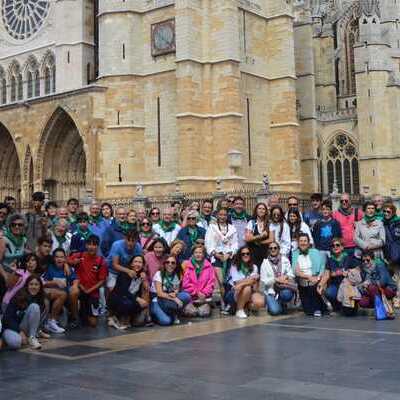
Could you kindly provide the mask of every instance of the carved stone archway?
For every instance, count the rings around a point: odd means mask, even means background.
[[[0,201],[2,201],[5,196],[14,196],[19,202],[21,191],[21,172],[19,159],[16,147],[12,137],[9,131],[4,125],[0,123]]]
[[[77,127],[70,115],[63,108],[58,108],[49,120],[43,133],[41,139],[37,157],[36,173],[36,177],[40,179],[43,190],[48,191],[50,200],[66,200],[71,197],[75,197],[81,199],[85,197],[86,175],[86,156],[84,148],[84,143]]]

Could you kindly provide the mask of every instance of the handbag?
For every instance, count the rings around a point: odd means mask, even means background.
[[[382,302],[386,311],[387,319],[395,319],[395,315],[393,306],[391,302],[391,301],[388,300],[385,294],[383,289],[380,289],[381,293]]]
[[[375,295],[374,307],[375,311],[375,319],[378,321],[382,320],[386,320],[388,318],[387,315],[385,307],[383,303],[382,298],[378,293],[377,295]]]

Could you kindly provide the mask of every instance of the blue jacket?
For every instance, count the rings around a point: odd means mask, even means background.
[[[311,248],[310,248],[308,252],[309,255],[311,259],[312,269],[312,274],[313,276],[317,276],[323,273],[325,269],[324,259],[321,256],[319,251],[315,249]],[[294,274],[296,267],[298,258],[300,254],[299,248],[293,252],[292,257],[292,267]]]
[[[124,239],[125,237],[124,233],[121,227],[116,220],[113,220],[111,224],[105,224],[106,228],[101,241],[101,250],[104,257],[107,257],[114,242]]]
[[[182,260],[186,260],[190,258],[192,254],[192,250],[191,250],[194,243],[191,242],[191,239],[189,233],[189,229],[190,228],[186,227],[180,230],[177,236],[177,239],[181,240],[185,243],[186,247],[184,252],[182,255]],[[196,226],[196,227],[198,234],[198,239],[205,239],[206,230],[202,227]]]
[[[378,259],[375,259],[374,261],[376,265],[376,269],[374,273],[370,278],[371,281],[372,279],[372,283],[379,283],[381,287],[385,288],[387,287],[395,291],[397,290],[397,286],[396,284],[391,277],[387,269],[385,264],[382,260]],[[363,268],[361,274],[363,281],[367,280],[366,272]]]

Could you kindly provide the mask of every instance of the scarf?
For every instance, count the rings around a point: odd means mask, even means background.
[[[341,207],[339,207],[338,211],[342,214],[346,216],[350,216],[352,214],[353,210],[351,207],[348,209],[344,209]]]
[[[188,227],[188,232],[190,239],[191,244],[194,244],[198,238],[198,231],[196,227],[192,228]]]
[[[201,218],[199,218],[204,220],[208,222],[206,223],[210,223],[210,221],[212,216],[210,215],[212,214],[208,215],[201,214]]]
[[[159,223],[159,224],[161,228],[165,233],[172,232],[176,227],[176,223],[174,222],[168,223],[168,224],[163,220],[162,219]]]
[[[133,223],[133,224],[126,221],[122,222],[116,221],[117,228],[118,226],[124,234],[125,236],[129,231],[133,230],[136,230],[137,227],[135,223]]]
[[[299,251],[300,255],[306,255],[304,256],[308,255],[309,251],[309,249],[308,249],[304,251],[302,251],[299,247]]]
[[[282,259],[281,255],[278,255],[278,256],[271,257],[273,256],[268,256],[268,260],[270,261],[275,277],[278,277],[282,275]]]
[[[376,215],[370,216],[364,215],[364,219],[367,224],[371,224],[372,223],[376,220]]]
[[[90,230],[88,229],[85,231],[84,231],[79,227],[81,226],[78,226],[76,232],[78,235],[86,241],[91,234]]]
[[[77,223],[77,219],[76,215],[72,214],[71,214],[68,219],[69,224],[72,225]]]
[[[239,271],[242,272],[245,277],[248,277],[246,276],[250,275],[251,270],[249,265],[248,265],[242,261],[240,262]]]
[[[241,213],[237,213],[233,208],[230,213],[232,219],[237,220],[246,220],[248,219],[248,215],[247,215],[246,211],[242,211]]]
[[[196,277],[198,278],[200,274],[202,271],[204,264],[204,260],[200,262],[196,261],[193,256],[191,259],[191,262],[195,268]]]
[[[393,223],[396,223],[400,221],[400,217],[399,217],[396,215],[393,216],[389,219],[385,219],[383,220],[384,224],[385,225],[389,225]]]
[[[379,273],[377,269],[374,261],[372,261],[372,264],[367,266],[368,265],[363,264],[363,269],[365,273],[365,279],[371,281],[372,283],[377,282],[380,280]]]
[[[54,236],[57,241],[59,246],[57,247],[62,247],[63,245],[67,240],[66,235],[62,236],[58,236],[54,231]]]
[[[25,243],[25,237],[24,235],[18,236],[18,237],[13,234],[10,229],[5,229],[4,234],[7,239],[18,249],[22,247]]]
[[[174,271],[172,274],[167,274],[169,273],[165,272],[162,277],[162,284],[164,289],[165,287],[165,291],[169,293],[174,291],[174,281],[176,274]]]
[[[348,253],[345,251],[343,251],[338,257],[333,253],[331,253],[331,257],[339,266],[341,265],[343,260],[348,256]]]
[[[97,225],[101,222],[102,222],[103,219],[101,215],[95,216],[90,215],[89,218],[89,224],[92,224]]]
[[[141,231],[141,236],[145,238],[150,238],[153,234],[153,232],[152,231],[148,232],[145,232]]]

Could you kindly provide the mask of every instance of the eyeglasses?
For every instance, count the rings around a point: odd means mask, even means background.
[[[176,262],[174,261],[167,261],[163,264],[168,265],[176,265]]]
[[[250,252],[245,252],[241,253],[241,256],[249,256],[250,254]]]
[[[387,214],[391,214],[393,212],[390,210],[384,210],[383,213]]]
[[[365,263],[370,263],[371,261],[371,259],[369,258],[367,259],[363,259],[362,262]]]
[[[22,223],[13,223],[12,222],[11,227],[24,227],[24,224]]]
[[[349,200],[340,200],[341,203],[349,203]]]
[[[151,212],[151,215],[160,215],[160,212]]]
[[[278,247],[276,246],[272,246],[274,247],[269,247],[269,251],[270,249],[271,251],[274,250],[278,250]]]
[[[151,224],[149,223],[148,223],[145,222],[140,225],[144,226],[151,226]]]
[[[187,220],[196,220],[196,217],[187,217]]]
[[[339,248],[343,246],[339,243],[336,243],[332,245],[332,248]]]

